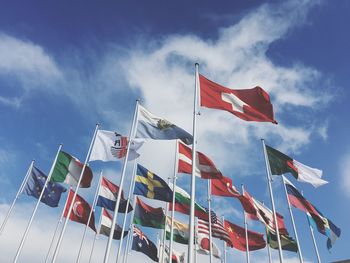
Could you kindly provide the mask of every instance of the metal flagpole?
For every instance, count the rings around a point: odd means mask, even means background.
[[[137,163],[135,160],[134,162],[132,174],[132,178],[130,183],[128,196],[125,213],[124,212],[123,226],[122,224],[121,238],[119,244],[116,261],[116,263],[118,263],[122,248],[123,242],[123,235],[125,230],[127,215],[129,214],[127,213],[130,203],[130,199],[133,192],[135,182],[135,178],[136,172]]]
[[[319,263],[321,263],[321,261],[317,245],[314,234],[314,232],[313,228],[310,223],[309,218],[307,218],[310,230],[311,235],[313,242],[313,243],[315,250],[318,262]],[[308,217],[307,214],[306,216]]]
[[[157,232],[157,256],[159,259],[159,251],[160,241],[159,236],[159,232]]]
[[[209,215],[208,219],[209,231],[209,248],[210,246],[209,255],[209,262],[212,263],[213,261],[213,248],[212,231],[212,223],[211,225],[212,220],[211,213],[212,215],[211,206],[211,181],[209,178],[207,181],[208,199],[208,205]]]
[[[196,127],[198,111],[198,96],[199,90],[198,92],[199,80],[198,71],[199,65],[197,62],[195,65],[195,83],[194,98],[193,121],[193,134],[192,157],[192,166],[191,189],[191,193],[190,214],[189,227],[190,231],[189,235],[188,256],[188,263],[193,263],[193,251],[194,235],[195,201],[195,173],[196,153]]]
[[[129,139],[128,141],[126,154],[123,165],[121,175],[119,186],[120,191],[118,191],[118,193],[115,207],[113,217],[110,235],[109,236],[107,246],[105,252],[104,259],[103,263],[108,263],[110,251],[112,243],[114,231],[115,229],[115,225],[117,221],[118,210],[121,198],[121,189],[123,189],[124,177],[125,177],[126,167],[127,166],[130,149],[130,145],[135,136],[135,129],[136,123],[138,119],[138,108],[139,102],[137,99],[136,103],[134,115],[132,124],[129,135]]]
[[[164,262],[165,245],[166,237],[166,227],[164,227],[164,229],[162,237],[162,242],[161,257],[161,261],[159,262]],[[170,203],[166,202],[165,215],[167,218],[169,209],[169,204]],[[171,178],[168,178],[168,185],[169,185]],[[172,254],[172,252],[170,252],[169,260],[171,258]]]
[[[26,240],[28,233],[32,223],[37,210],[45,191],[47,185],[51,178],[52,173],[58,157],[58,155],[62,147],[62,144],[60,144],[57,151],[56,155],[51,167],[50,171],[44,184],[39,197],[37,201],[36,205],[34,209],[31,217],[24,234],[21,241],[20,245],[17,251],[14,259],[14,263],[16,263],[17,262],[24,244]]]
[[[90,156],[92,148],[94,144],[97,132],[99,128],[99,124],[96,124],[95,130],[89,147],[84,164],[77,183],[74,194],[72,198],[70,206],[62,229],[55,249],[52,261],[52,263],[56,262],[57,258],[61,245],[66,228],[72,211],[73,206],[75,203],[76,196],[78,191],[80,187],[81,180],[82,180],[85,169],[89,161]]]
[[[271,181],[272,183],[271,172],[266,150],[265,143],[264,139],[261,139],[263,148],[265,162],[267,175],[269,189],[272,207],[275,224],[279,251],[279,258],[281,263],[283,263],[283,256],[280,238],[279,232],[279,228],[277,219],[275,206],[274,202],[274,198],[272,188]]]
[[[79,250],[78,255],[76,261],[78,263],[80,262],[81,255],[84,244],[86,233],[89,226],[92,215],[92,214],[95,210],[97,200],[102,178],[103,170],[101,170],[99,177],[98,184],[96,188],[95,195],[93,200],[92,207],[91,207],[87,223],[85,227],[82,239]]]
[[[133,221],[135,210],[134,208],[132,211],[131,217],[130,228],[130,233],[128,241],[129,241],[129,244],[127,243],[126,251],[123,263],[126,263],[128,258],[128,251],[131,250],[132,244],[131,239],[132,241],[133,233]],[[133,206],[135,209],[136,203],[136,199],[134,194]]]
[[[0,228],[0,235],[1,235],[9,218],[9,217],[11,214],[13,209],[16,202],[23,190],[31,173],[32,169],[34,165],[35,160],[32,160],[25,176],[12,203],[8,211],[2,224]]]
[[[198,262],[197,251],[198,245],[197,243],[198,235],[195,240],[194,249],[194,262],[196,263]],[[195,236],[198,232],[197,226],[196,224],[196,220],[194,226],[194,227],[196,230]]]
[[[267,245],[267,249],[268,253],[269,263],[272,263],[272,258],[270,249],[270,245],[268,243]],[[265,229],[266,237],[268,235],[267,228],[265,225]]]
[[[285,179],[283,175],[282,176],[282,180],[284,188],[287,201],[288,207],[290,214],[292,223],[295,236],[297,244],[299,259],[300,259],[300,263],[303,263],[303,259],[302,254],[300,247],[298,236],[297,232],[293,215],[292,210],[290,204],[289,198],[287,192],[285,181]]]
[[[58,230],[60,225],[61,224],[63,219],[64,213],[65,212],[68,201],[69,193],[72,188],[73,187],[70,187],[68,192],[64,207],[63,208],[61,215],[56,226],[56,228],[54,232],[54,234],[51,241],[48,252],[47,253],[45,260],[45,263],[47,263],[49,259],[49,257],[51,250],[53,244]]]
[[[226,241],[223,240],[223,246],[224,258],[223,263],[226,263],[227,259],[226,254]],[[224,216],[222,216],[222,222],[224,226],[224,220],[225,222],[224,217]]]
[[[92,258],[93,253],[95,244],[97,237],[98,236],[100,232],[102,219],[103,211],[104,208],[102,208],[101,211],[98,227],[98,231],[95,233],[92,246],[89,258],[89,261],[88,262],[90,263]]]
[[[243,209],[244,215],[244,221],[245,231],[246,251],[246,262],[249,263],[250,263],[249,245],[248,228],[247,217],[245,212]],[[242,190],[243,196],[244,194],[244,186],[245,185],[241,184]]]
[[[175,160],[174,165],[173,184],[173,193],[172,200],[171,219],[170,236],[170,240],[169,249],[172,253],[173,247],[173,241],[174,223],[174,210],[175,202],[176,184],[177,175],[178,165],[178,140],[176,140],[175,143]]]

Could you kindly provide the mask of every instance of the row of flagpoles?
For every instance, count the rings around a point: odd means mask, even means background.
[[[66,189],[57,190],[58,183],[63,182],[75,187],[74,191],[70,189],[61,215],[55,230],[45,262],[50,262],[50,253],[61,222],[66,218],[60,232],[52,255],[51,262],[56,262],[69,219],[85,224],[85,227],[76,262],[80,261],[88,226],[96,232],[93,242],[94,247],[97,233],[101,232],[102,221],[109,218],[110,222],[109,234],[104,256],[104,262],[109,262],[110,252],[116,229],[118,212],[123,201],[125,206],[116,261],[126,263],[130,245],[137,250],[134,240],[138,238],[139,242],[150,244],[150,240],[135,225],[135,210],[139,205],[134,196],[130,227],[126,226],[128,212],[132,195],[143,195],[148,198],[166,201],[166,217],[170,209],[170,238],[167,256],[172,258],[173,248],[174,224],[175,211],[182,212],[176,207],[181,203],[177,198],[176,173],[191,173],[191,188],[187,206],[189,217],[187,262],[194,263],[197,240],[195,233],[199,227],[204,227],[208,233],[210,263],[212,263],[214,254],[212,234],[219,229],[229,231],[238,227],[223,218],[221,223],[211,209],[211,195],[214,194],[212,187],[218,179],[222,184],[221,189],[224,193],[218,195],[237,198],[241,201],[244,212],[244,230],[246,259],[250,263],[249,235],[258,234],[248,230],[247,217],[259,220],[265,224],[268,239],[275,233],[280,262],[283,262],[283,245],[280,237],[289,238],[288,233],[280,224],[285,222],[276,211],[272,186],[272,175],[281,175],[295,237],[300,262],[303,262],[301,250],[291,206],[298,208],[307,213],[309,222],[313,220],[319,232],[328,236],[328,249],[332,246],[336,238],[340,236],[340,230],[299,193],[297,189],[282,175],[289,172],[298,180],[318,186],[327,183],[321,177],[319,170],[305,166],[262,142],[272,211],[250,196],[242,186],[242,196],[235,188],[229,178],[223,176],[208,157],[196,150],[197,138],[197,117],[199,113],[199,97],[201,101],[201,106],[225,110],[244,120],[277,123],[274,119],[272,107],[267,93],[259,87],[247,90],[231,90],[211,81],[200,75],[196,63],[195,70],[194,107],[193,114],[193,130],[191,135],[179,127],[149,112],[137,102],[128,139],[113,132],[100,130],[98,124],[96,125],[84,163],[80,163],[76,158],[62,151],[62,143],[59,147],[48,176],[41,175],[40,192],[29,193],[38,199],[22,238],[13,262],[18,262],[24,244],[40,203],[45,201],[51,206],[56,207],[61,195]],[[176,139],[174,170],[171,187],[154,174],[134,161],[132,176],[126,201],[122,199],[128,160],[138,158],[137,150],[142,144],[144,139],[158,139],[163,140]],[[119,187],[108,181],[107,186],[110,192],[108,208],[115,213],[108,218],[108,210],[101,210],[99,230],[95,230],[94,215],[95,207],[99,201],[102,182],[106,182],[101,172],[93,201],[91,206],[78,194],[80,187],[91,187],[92,172],[89,166],[90,161],[114,161],[124,157],[119,183]],[[195,227],[196,208],[198,205],[195,200],[196,179],[199,172],[208,182],[208,211],[204,223],[200,220]],[[0,228],[0,233],[3,231],[19,195],[25,190],[30,192],[29,180],[36,169],[33,160]],[[162,263],[165,258],[166,220],[165,222],[159,257]],[[163,199],[155,198],[155,192],[151,193],[148,187],[162,189],[166,195]],[[57,204],[52,204],[47,189],[54,193],[59,193]],[[129,231],[123,259],[121,260],[124,231]],[[224,257],[226,263],[226,244],[230,244],[229,237],[218,236],[224,240]],[[313,227],[309,225],[319,263],[320,259],[313,233]],[[201,171],[198,165],[201,161],[210,169]],[[80,204],[85,204],[86,210],[78,212]],[[144,185],[146,193],[140,191],[140,185]],[[88,212],[86,220],[80,213]],[[268,245],[268,255],[271,263],[271,254]],[[93,247],[89,256],[91,261],[93,253]],[[145,169],[144,178],[139,174]],[[100,203],[101,207],[108,206]],[[266,219],[267,213],[271,218]],[[192,149],[185,145],[192,145]],[[184,167],[180,167],[180,161]],[[131,234],[133,229],[133,241]],[[284,232],[280,233],[281,228]]]

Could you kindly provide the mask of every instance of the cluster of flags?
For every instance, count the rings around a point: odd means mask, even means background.
[[[85,225],[97,234],[109,236],[104,262],[108,262],[110,243],[111,239],[120,240],[117,262],[124,236],[127,238],[126,254],[131,241],[131,249],[143,253],[156,262],[185,262],[186,253],[174,251],[172,241],[191,247],[195,243],[199,253],[209,254],[220,259],[221,251],[211,239],[216,238],[222,240],[226,246],[247,252],[262,249],[268,246],[274,249],[291,251],[301,253],[297,238],[293,239],[286,228],[283,216],[275,211],[272,198],[273,211],[242,188],[242,194],[234,186],[231,178],[224,176],[208,156],[190,147],[197,140],[191,134],[167,120],[155,115],[137,103],[130,138],[116,132],[101,130],[97,125],[86,160],[84,164],[72,155],[62,150],[60,146],[50,172],[47,176],[32,163],[18,193],[25,193],[36,198],[41,202],[51,207],[57,207],[62,195],[68,190],[60,184],[66,184],[75,188],[68,191],[62,216],[71,220]],[[282,175],[289,204],[307,214],[310,224],[328,238],[327,246],[330,250],[342,231],[310,203],[284,175],[290,173],[297,181],[311,183],[315,188],[329,183],[322,178],[322,171],[305,165],[270,146],[263,144],[266,154],[268,175]],[[200,106],[227,111],[245,121],[270,122],[277,125],[268,93],[261,88],[233,90],[222,86],[199,74],[197,80],[200,87]],[[175,184],[168,184],[159,176],[137,162],[138,152],[147,139],[164,140],[177,140],[176,173],[189,174],[208,181],[208,208],[196,202],[193,192],[189,193]],[[262,223],[266,232],[266,242],[264,235],[247,229],[247,224],[243,227],[233,223],[226,219],[220,219],[210,206],[210,195],[234,198],[241,204],[244,216]],[[78,192],[80,188],[90,188],[94,174],[89,163],[93,161],[107,162],[124,160],[124,167],[122,171],[119,186],[101,174],[95,193],[95,198],[91,206]],[[160,249],[143,232],[141,227],[159,229],[164,232],[164,240],[168,240],[170,245],[166,246],[164,241]],[[127,199],[124,195],[123,182],[127,161],[135,161],[135,166]],[[168,216],[168,211],[175,211],[190,216],[189,224]],[[167,206],[166,211],[161,207],[153,207],[137,196],[165,202]],[[57,243],[52,262],[55,262],[68,220],[66,220]],[[97,228],[95,222],[95,207],[100,207],[100,222]],[[124,213],[123,227],[116,224],[117,213]],[[17,261],[30,224],[23,238],[14,262]],[[126,217],[132,212],[130,228],[126,226]],[[135,196],[134,208],[130,203],[131,194]],[[191,224],[194,216],[198,219],[195,227]],[[191,263],[191,255],[187,254],[188,258]],[[31,218],[35,216],[36,207]],[[11,208],[4,223],[11,212]],[[294,233],[296,232],[293,220]]]

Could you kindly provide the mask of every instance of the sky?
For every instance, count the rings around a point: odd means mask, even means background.
[[[36,160],[36,166],[48,174],[59,144],[63,142],[63,149],[84,162],[96,123],[101,124],[101,129],[129,133],[137,98],[150,111],[192,132],[192,121],[194,82],[194,63],[199,63],[199,72],[211,80],[233,89],[263,87],[270,95],[278,124],[245,122],[226,112],[202,108],[197,127],[198,150],[210,157],[225,176],[230,177],[239,190],[242,183],[254,197],[270,206],[262,148],[260,138],[264,138],[267,144],[282,151],[302,163],[323,170],[323,178],[330,183],[316,189],[287,176],[309,201],[343,231],[330,253],[326,247],[326,237],[315,231],[316,240],[322,261],[329,262],[350,258],[347,251],[350,239],[348,203],[350,198],[350,158],[348,112],[350,70],[348,66],[350,38],[348,31],[350,3],[346,0],[330,1],[299,0],[295,1],[211,1],[207,0],[175,1],[58,1],[15,1],[3,2],[0,12],[0,146],[0,223],[4,217],[32,160]],[[64,195],[58,208],[54,209],[40,205],[20,258],[20,262],[43,262],[65,200]],[[29,196],[21,195],[3,233],[0,237],[0,262],[12,262],[36,201]],[[141,148],[138,162],[165,179],[173,175],[175,141],[149,141]],[[58,262],[70,262],[76,259],[84,226],[69,221]],[[96,161],[89,163],[95,175],[92,187],[78,192],[88,201],[92,202],[100,170],[116,184],[120,181],[121,162],[105,163]],[[213,197],[212,205],[217,214],[243,226],[242,208],[236,199]],[[293,210],[305,262],[317,262],[304,212]],[[294,236],[280,177],[274,177],[273,187],[277,210],[284,216],[290,235]],[[102,261],[107,239],[101,236],[96,243],[93,262]],[[198,179],[196,191],[198,202],[206,206],[206,181]],[[245,262],[245,254],[230,248],[227,252],[228,261]],[[267,262],[267,249],[251,252],[251,262]],[[82,261],[87,260],[94,235],[90,230],[86,239]],[[142,254],[132,251],[129,262],[152,262]],[[190,176],[179,174],[178,185],[189,191]],[[248,221],[249,229],[262,233],[264,229],[260,222]],[[284,252],[285,262],[298,262],[297,253]],[[156,243],[158,230],[143,228],[148,237]],[[164,203],[143,198],[148,204],[164,207]],[[127,168],[126,193],[130,182],[131,164]],[[175,249],[180,252],[188,250],[184,245],[176,244]],[[187,216],[176,213],[176,219],[187,222]],[[199,255],[199,260],[209,262],[208,256]],[[278,252],[273,250],[274,261],[278,263]],[[114,242],[112,248],[114,255],[118,244]],[[222,241],[214,240],[221,250]]]

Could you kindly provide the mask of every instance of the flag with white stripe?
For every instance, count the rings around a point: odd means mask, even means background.
[[[231,244],[231,240],[225,229],[225,228],[219,219],[216,219],[218,220],[212,222],[211,227],[212,225],[212,237],[218,238],[221,240],[223,240],[229,244]],[[205,234],[209,236],[209,222],[199,219],[198,218],[198,223],[197,227],[198,229],[198,233],[203,234]]]

